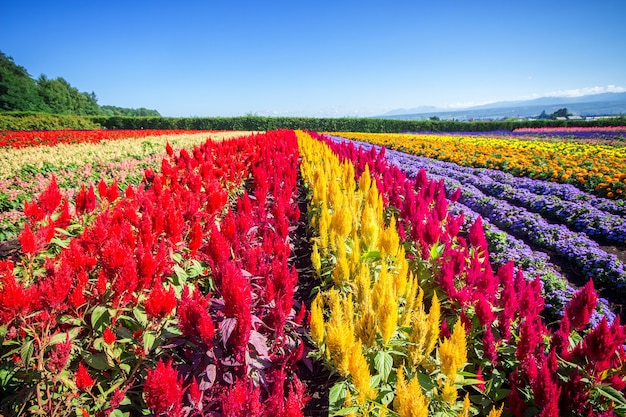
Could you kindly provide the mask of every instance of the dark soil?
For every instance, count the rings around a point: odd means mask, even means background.
[[[0,261],[7,260],[11,260],[15,261],[18,259],[21,252],[21,247],[19,242],[17,238],[14,238],[4,242],[0,242]]]
[[[293,244],[295,251],[292,261],[298,272],[298,287],[294,296],[296,303],[306,306],[307,311],[310,311],[311,303],[316,293],[316,288],[320,283],[314,272],[311,262],[311,236],[307,216],[307,204],[304,191],[300,189],[298,203],[301,215],[298,228],[293,235],[296,240]],[[331,387],[334,383],[334,379],[327,368],[325,368],[321,362],[307,358],[299,363],[300,378],[307,387],[310,398],[303,411],[304,416],[311,417],[327,417],[329,408],[328,394]],[[306,346],[305,354],[314,349],[313,343],[303,338]]]

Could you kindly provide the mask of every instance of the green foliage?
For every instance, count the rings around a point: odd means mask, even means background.
[[[40,113],[26,112],[9,112],[7,113],[0,113],[0,130],[11,130],[15,131],[24,130],[58,130],[67,129],[78,130],[101,129],[102,126],[90,119],[81,116],[67,115],[56,115]]]
[[[267,117],[251,115],[236,117],[179,118],[157,117],[98,116],[88,117],[91,121],[108,129],[172,129],[195,130],[228,130],[261,131],[280,129],[297,129],[324,132],[365,132],[388,133],[411,132],[485,132],[499,130],[510,130],[525,127],[549,127],[582,126],[592,127],[601,126],[619,126],[625,123],[624,118],[605,119],[589,121],[577,120],[524,120],[478,121],[468,122],[445,120],[405,120],[362,118],[318,118],[296,117]]]
[[[31,77],[25,68],[15,64],[12,58],[0,51],[0,112],[37,112],[62,115],[103,115],[112,116],[116,115],[135,116],[160,116],[156,110],[140,109],[128,109],[111,106],[99,106],[94,92],[90,93],[81,92],[67,81],[61,77],[50,79],[43,74],[36,80]]]

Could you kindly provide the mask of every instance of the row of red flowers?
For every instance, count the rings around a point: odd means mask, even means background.
[[[218,143],[208,142],[189,153],[184,150],[163,161],[161,173],[146,171],[143,184],[120,195],[116,184],[99,183],[97,197],[94,186],[80,190],[74,203],[63,201],[55,182],[35,201],[24,206],[29,222],[20,236],[24,256],[19,263],[0,262],[0,327],[2,364],[10,376],[2,383],[2,409],[10,414],[41,413],[48,415],[132,415],[148,408],[156,415],[243,415],[298,415],[305,401],[304,387],[292,373],[294,363],[302,357],[301,325],[304,309],[295,314],[293,294],[298,275],[289,264],[289,234],[299,215],[295,199],[297,145],[293,132],[275,132]]]
[[[0,131],[0,148],[25,148],[35,146],[53,146],[62,144],[96,143],[107,140],[116,140],[132,138],[142,138],[154,136],[185,134],[201,133],[205,132],[210,133],[209,131],[169,130],[146,129],[140,130],[64,130],[42,131]]]

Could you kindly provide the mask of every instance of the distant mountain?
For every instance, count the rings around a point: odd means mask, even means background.
[[[415,114],[431,112],[439,111],[443,110],[434,106],[419,106],[419,107],[407,109],[401,108],[392,110],[384,114],[384,116],[404,115],[409,114]]]
[[[438,109],[431,106],[422,106],[405,112],[401,109],[393,110],[377,117],[409,120],[416,119],[427,119],[431,117],[438,117],[442,119],[455,119],[459,120],[478,119],[498,119],[511,117],[528,118],[536,117],[543,111],[550,114],[561,108],[567,108],[570,113],[577,116],[600,116],[626,114],[626,93],[603,93],[576,97],[544,97],[528,100],[495,102],[489,104],[453,110]]]

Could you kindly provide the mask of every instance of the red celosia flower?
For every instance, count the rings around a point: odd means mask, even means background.
[[[475,222],[470,226],[469,233],[469,238],[470,244],[480,252],[482,252],[485,256],[488,252],[488,244],[484,235],[484,231],[483,227],[482,218],[478,216]]]
[[[240,268],[232,262],[226,262],[222,271],[221,290],[225,306],[224,315],[237,318],[237,326],[231,337],[232,342],[237,356],[243,355],[246,350],[252,326],[252,320],[251,307],[252,299],[250,283],[243,275]],[[241,360],[244,359],[237,357]]]
[[[104,330],[103,335],[103,340],[108,344],[113,344],[116,340],[116,336],[114,332],[108,327]]]
[[[189,241],[188,246],[191,252],[191,255],[194,256],[202,244],[203,235],[203,231],[200,223],[197,219],[193,222],[189,236]]]
[[[171,360],[164,364],[160,359],[154,370],[148,370],[144,386],[144,396],[147,406],[154,412],[156,416],[169,416],[176,417],[182,415],[182,402],[183,390],[177,372],[172,366]]]
[[[484,391],[485,387],[484,378],[482,371],[482,367],[479,366],[476,375],[476,379],[481,382],[475,386],[481,391]]]
[[[188,388],[189,392],[189,397],[190,401],[194,407],[194,408],[198,409],[202,409],[202,402],[203,394],[199,387],[199,385],[194,375],[192,382]]]
[[[126,394],[126,390],[131,386],[127,385],[125,389],[116,388],[116,389],[111,397],[110,402],[110,407],[114,409],[118,407],[124,399]]]
[[[527,407],[525,403],[521,397],[517,388],[519,381],[519,373],[518,369],[514,369],[516,370],[509,375],[510,390],[511,390],[507,398],[507,410],[515,417],[524,417]]]
[[[86,196],[85,207],[85,211],[86,213],[90,213],[95,209],[97,201],[97,198],[95,194],[95,190],[93,184],[90,184],[89,189]]]
[[[559,407],[564,414],[565,415],[574,415],[581,416],[586,415],[589,408],[589,399],[590,389],[582,380],[582,376],[577,372],[569,377],[561,392],[561,397],[559,403]]]
[[[560,417],[558,404],[561,391],[555,375],[550,369],[548,362],[548,358],[542,355],[541,364],[536,378],[532,379],[529,376],[530,382],[529,380],[533,393],[533,398],[535,403],[541,411],[539,416],[544,417]]]
[[[93,386],[95,382],[90,375],[85,367],[81,361],[78,366],[75,377],[75,381],[77,386],[79,390],[86,390],[92,386]]]
[[[593,363],[595,369],[598,373],[602,372],[611,366],[611,359],[619,349],[626,341],[626,329],[620,325],[619,317],[616,318],[610,327],[609,326],[605,316],[603,316],[602,321],[593,329],[586,334],[583,340],[582,347],[579,344],[574,353],[586,356],[591,363]]]
[[[17,315],[28,313],[31,299],[29,296],[29,290],[25,290],[23,286],[16,281],[13,271],[13,266],[12,262],[6,261],[0,261],[0,324],[7,324],[14,319]]]
[[[551,346],[556,352],[556,353],[568,361],[571,358],[569,337],[571,333],[570,323],[568,315],[564,315],[559,324],[559,329],[552,334]]]
[[[190,296],[186,287],[185,289],[177,312],[180,331],[189,339],[202,342],[210,347],[213,346],[213,340],[215,336],[215,330],[213,322],[208,310],[209,297],[203,297],[198,289],[195,290],[193,296]]]
[[[249,417],[262,415],[262,411],[263,407],[260,401],[260,392],[258,387],[254,387],[251,381],[237,380],[232,388],[224,394],[221,401],[223,417]]]
[[[58,343],[50,353],[48,367],[51,371],[56,372],[61,372],[65,367],[71,353],[72,343],[69,338],[69,334],[66,334],[66,339],[63,343]]]
[[[27,255],[33,255],[37,250],[36,238],[28,223],[26,223],[23,230],[20,234],[18,238],[23,252]]]
[[[145,302],[145,310],[149,318],[150,317],[159,320],[169,315],[176,306],[177,302],[174,289],[171,286],[166,292],[161,285],[157,285],[150,293],[150,294]]]
[[[484,356],[495,366],[498,361],[498,356],[496,342],[490,325],[485,327],[482,339],[483,345]]]
[[[490,325],[493,321],[495,317],[490,304],[482,293],[478,293],[478,300],[475,306],[475,312],[481,325],[485,326],[486,325]]]
[[[49,185],[43,193],[41,193],[38,199],[39,205],[45,215],[52,215],[60,203],[62,199],[62,195],[57,184],[55,176],[52,176],[51,180]]]
[[[452,202],[457,202],[461,195],[461,188],[458,188],[450,195],[449,200]]]
[[[569,319],[571,327],[575,330],[578,331],[582,330],[589,322],[591,315],[597,306],[598,298],[594,288],[593,280],[589,280],[587,284],[573,296],[571,300],[565,309],[565,314]]]
[[[518,360],[523,363],[530,361],[532,361],[534,353],[540,344],[541,340],[541,334],[538,332],[537,327],[533,321],[525,319],[520,326],[520,339],[518,343],[515,355]]]

